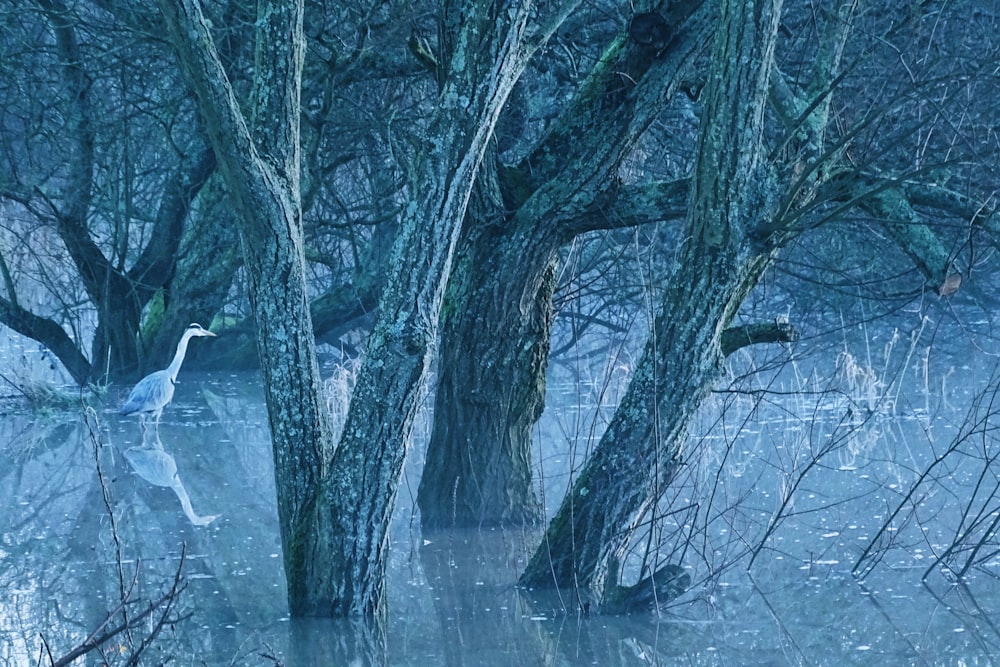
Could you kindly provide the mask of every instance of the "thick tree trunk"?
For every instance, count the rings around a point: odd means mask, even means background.
[[[647,508],[666,490],[681,460],[681,451],[689,422],[721,374],[723,357],[720,340],[723,325],[727,323],[767,263],[733,248],[746,240],[742,233],[724,236],[726,249],[713,248],[703,244],[688,244],[654,321],[655,335],[650,338],[627,391],[603,437],[550,524],[542,546],[535,553],[521,580],[527,585],[591,588],[594,584],[599,600],[606,574],[612,575],[607,584],[617,585],[616,573],[607,573],[605,568],[618,559]]]
[[[299,92],[304,44],[302,31],[303,9],[301,0],[261,2],[258,7],[256,64],[252,97],[256,131],[252,134],[214,48],[209,28],[197,0],[161,0],[159,4],[182,64],[196,94],[224,178],[237,209],[245,263],[250,280],[251,303],[258,329],[257,337],[275,461],[276,487],[290,609],[293,614],[315,613],[320,605],[329,606],[329,600],[317,600],[330,591],[318,581],[329,580],[329,571],[316,571],[316,564],[329,565],[329,559],[323,556],[328,536],[312,530],[321,480],[326,472],[334,442],[324,403],[306,290],[299,188]]]
[[[718,377],[722,367],[721,335],[751,288],[770,262],[771,252],[755,238],[755,231],[771,221],[777,209],[773,176],[764,162],[762,139],[763,116],[781,0],[724,0],[704,97],[703,118],[689,212],[689,229],[678,267],[666,288],[648,343],[628,389],[607,430],[563,502],[521,579],[523,584],[580,587],[582,595],[609,596],[609,604],[621,599],[617,568],[643,515],[657,500],[676,472],[689,421]]]
[[[424,526],[534,523],[541,517],[532,479],[531,428],[542,411],[550,331],[555,264],[560,247],[581,232],[636,222],[634,205],[623,215],[604,215],[621,195],[617,182],[618,167],[646,126],[674,91],[703,38],[708,12],[691,21],[702,1],[678,2],[656,20],[670,44],[639,42],[626,29],[606,50],[582,87],[573,105],[519,166],[499,169],[496,193],[489,189],[493,181],[480,183],[480,206],[471,208],[444,304],[434,423],[418,499]],[[641,211],[661,220],[673,216],[687,188],[676,186]]]
[[[264,125],[264,150],[259,153],[212,46],[211,36],[196,0],[161,0],[160,5],[200,102],[221,167],[242,214],[241,228],[255,312],[273,442],[289,601],[293,615],[371,615],[383,612],[387,533],[402,464],[423,389],[440,306],[459,231],[477,173],[499,113],[530,53],[525,34],[531,6],[526,2],[445,5],[441,39],[444,49],[437,111],[414,169],[414,200],[401,221],[376,324],[370,336],[339,446],[331,459],[329,426],[321,408],[317,368],[304,287],[298,193],[298,88],[301,69],[301,3],[261,3],[253,109]]]
[[[380,302],[379,316],[370,338],[330,477],[328,509],[316,527],[330,537],[327,552],[334,562],[316,564],[332,574],[324,595],[316,597],[316,613],[351,614],[382,614],[388,527],[402,465],[416,413],[420,408],[445,285],[452,264],[455,246],[479,167],[486,152],[498,115],[527,60],[529,49],[524,37],[530,2],[509,2],[493,6],[488,3],[445,3],[440,42],[444,48],[436,115],[428,133],[428,146],[413,172],[419,180],[412,187],[416,200],[403,218],[392,256],[387,283]]]
[[[497,235],[488,223],[476,226],[465,239],[445,298],[432,434],[418,496],[423,527],[479,525],[532,524],[542,519],[533,484],[529,431],[540,415],[544,404],[546,363],[552,318],[551,301],[555,283],[556,242],[538,243],[531,235]]]

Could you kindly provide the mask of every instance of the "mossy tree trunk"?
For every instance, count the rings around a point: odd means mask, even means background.
[[[683,459],[683,446],[690,421],[721,375],[724,356],[742,345],[795,338],[795,331],[771,322],[729,327],[735,313],[778,253],[814,223],[810,216],[828,203],[855,205],[884,217],[891,236],[938,292],[958,288],[954,276],[947,277],[953,261],[937,236],[913,208],[912,201],[947,212],[947,193],[937,188],[935,196],[924,200],[918,192],[907,192],[885,175],[871,182],[863,171],[841,164],[843,140],[827,141],[832,95],[841,74],[841,63],[858,5],[857,0],[841,0],[822,23],[820,44],[812,72],[793,89],[772,66],[782,0],[720,0],[720,16],[704,92],[696,164],[692,179],[684,247],[664,291],[645,350],[626,393],[601,440],[565,498],[520,580],[529,587],[555,585],[577,590],[581,598],[595,600],[604,612],[618,613],[658,604],[682,592],[690,580],[680,563],[668,563],[632,585],[621,586],[621,568],[636,533],[651,523],[650,513],[672,481]],[[782,128],[771,128],[784,151],[765,143],[763,130],[766,100]]]
[[[249,277],[251,306],[257,325],[257,339],[274,453],[278,506],[290,607],[293,614],[313,613],[330,606],[328,589],[321,583],[330,579],[329,571],[314,571],[316,562],[328,566],[327,535],[312,530],[321,482],[327,471],[334,442],[324,402],[307,297],[299,183],[299,101],[304,42],[302,29],[303,7],[301,0],[259,2],[255,28],[256,58],[250,104],[254,120],[248,123],[216,52],[209,27],[197,0],[161,0],[159,4],[184,70],[192,86],[230,196],[235,205],[246,269]]]
[[[168,289],[163,292],[162,311],[155,313],[150,308],[143,326],[146,357],[153,360],[169,360],[177,343],[178,336],[189,323],[196,322],[208,327],[216,314],[222,310],[243,260],[238,228],[222,178],[212,178],[200,194],[197,210],[189,216],[177,257],[176,267]],[[207,367],[206,359],[217,365],[217,359],[230,359],[233,346],[227,334],[227,344],[223,346],[192,346],[187,352],[192,366]],[[245,366],[256,367],[256,348],[253,344],[243,349],[243,357],[235,359]],[[233,363],[227,368],[239,368],[238,363]]]
[[[756,233],[772,223],[779,205],[775,175],[765,161],[762,126],[781,0],[722,0],[710,73],[706,85],[697,160],[689,205],[686,240],[673,276],[666,287],[648,341],[627,392],[601,440],[565,498],[522,577],[523,584],[578,587],[601,602],[605,591],[619,597],[617,565],[646,510],[657,500],[676,472],[689,421],[721,373],[723,357],[721,337],[743,300],[771,261],[770,245]]]
[[[636,39],[634,26],[628,26],[609,46],[580,88],[573,104],[519,165],[491,164],[477,186],[479,206],[470,207],[444,303],[434,423],[418,497],[423,526],[530,524],[541,518],[532,478],[531,431],[543,408],[556,264],[560,249],[576,235],[593,230],[675,217],[681,212],[687,184],[671,183],[639,192],[619,186],[618,167],[663,104],[674,93],[707,31],[710,16],[700,0],[676,3],[662,16],[661,35],[654,43]]]

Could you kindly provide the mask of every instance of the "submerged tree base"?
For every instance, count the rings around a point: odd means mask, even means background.
[[[616,615],[655,611],[685,593],[691,587],[691,576],[682,566],[675,564],[668,564],[631,586],[610,585],[606,587],[599,609],[602,614]]]

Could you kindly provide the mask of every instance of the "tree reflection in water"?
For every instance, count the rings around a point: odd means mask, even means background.
[[[791,662],[824,664],[834,655],[840,664],[906,664],[932,658],[988,664],[1000,643],[1000,634],[987,613],[1000,599],[1000,580],[984,574],[960,588],[945,582],[922,589],[919,572],[902,559],[858,582],[848,571],[872,531],[861,511],[842,510],[842,529],[819,521],[782,524],[773,548],[759,557],[751,586],[741,570],[700,585],[666,611],[617,617],[583,613],[575,592],[518,589],[517,578],[540,536],[532,531],[475,529],[421,532],[412,493],[400,493],[390,539],[389,614],[384,625],[329,619],[289,619],[286,605],[266,414],[253,376],[183,382],[169,420],[161,425],[162,440],[141,439],[134,422],[119,422],[110,412],[94,430],[77,415],[7,415],[0,420],[0,499],[7,518],[0,537],[0,665],[49,664],[41,639],[54,656],[66,655],[117,612],[114,628],[166,597],[177,605],[145,620],[170,618],[152,646],[158,662],[181,664],[287,665],[336,664],[505,665],[780,664]],[[117,636],[102,647],[107,665],[125,665],[149,637],[148,624]],[[840,479],[810,487],[831,495],[875,472],[871,464],[861,472],[830,467],[827,473]],[[753,497],[763,504],[772,485],[730,462],[726,484],[753,481]],[[777,421],[787,440],[769,436],[755,454],[787,452],[798,432]],[[423,440],[418,437],[407,465],[405,488],[415,490],[421,471]],[[806,563],[793,557],[795,550],[818,544],[826,548]],[[753,425],[768,426],[767,414],[759,407]],[[552,468],[545,478],[553,492],[559,471]],[[732,444],[735,453],[753,449],[741,440]],[[878,430],[883,444],[897,431]],[[546,418],[559,419],[560,409],[552,409]],[[551,447],[557,436],[539,438]],[[746,427],[741,436],[757,437]]]

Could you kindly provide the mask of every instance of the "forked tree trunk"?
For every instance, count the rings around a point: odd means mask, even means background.
[[[619,166],[647,125],[675,90],[702,41],[709,17],[700,0],[684,0],[664,11],[662,42],[639,41],[626,29],[611,43],[580,89],[573,104],[521,164],[497,170],[497,182],[479,183],[481,205],[471,208],[443,306],[438,380],[433,427],[418,498],[423,526],[531,524],[541,518],[533,481],[531,428],[542,412],[551,322],[555,264],[561,246],[585,231],[672,217],[686,188],[664,188],[660,197],[630,200],[639,206],[614,207],[622,193],[617,180]]]
[[[525,0],[494,3],[445,2],[442,9],[440,95],[424,145],[411,168],[413,201],[403,215],[379,309],[338,448],[333,451],[327,415],[324,410],[305,288],[299,192],[298,117],[303,41],[301,0],[260,2],[256,27],[257,55],[252,103],[257,133],[250,133],[212,44],[211,35],[197,0],[159,0],[173,39],[196,92],[221,168],[239,208],[272,435],[289,604],[293,615],[381,615],[384,611],[387,532],[405,452],[422,395],[443,292],[470,194],[498,115],[533,49],[547,33],[528,36],[527,23],[533,6]]]
[[[256,126],[250,128],[214,48],[210,29],[197,0],[161,0],[159,4],[183,67],[194,90],[226,185],[236,206],[244,257],[249,279],[275,463],[276,490],[290,609],[296,615],[317,611],[316,596],[330,592],[309,577],[329,578],[328,571],[317,575],[312,566],[327,545],[325,535],[310,531],[317,507],[320,485],[333,448],[332,434],[324,404],[306,291],[299,189],[299,92],[304,44],[302,29],[302,0],[260,2],[256,27],[257,47],[252,102]]]
[[[704,100],[697,160],[689,209],[688,233],[678,266],[665,290],[648,343],[628,389],[607,430],[566,497],[522,577],[523,584],[577,588],[605,603],[604,594],[617,592],[619,573],[615,570],[645,510],[656,502],[675,474],[689,422],[723,368],[720,335],[771,260],[771,252],[754,233],[772,221],[776,208],[776,185],[765,161],[761,130],[781,0],[723,0]]]

